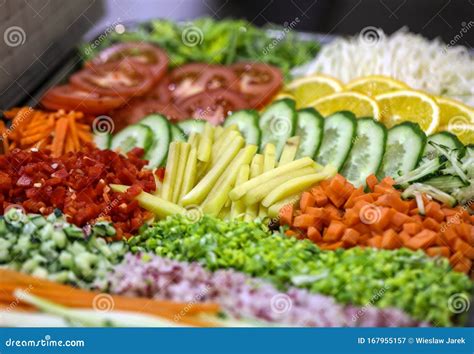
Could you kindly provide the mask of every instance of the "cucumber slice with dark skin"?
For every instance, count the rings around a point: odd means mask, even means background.
[[[457,138],[457,136],[449,132],[440,132],[427,137],[427,144],[424,151],[423,155],[423,159],[432,159],[439,155],[436,151],[428,142],[434,142],[441,145],[445,146],[451,149],[455,149],[459,150],[459,157],[463,157],[465,150],[463,143]]]
[[[259,115],[257,111],[253,110],[241,110],[234,113],[227,118],[224,123],[224,127],[227,127],[231,125],[236,125],[244,138],[247,144],[251,144],[259,146],[261,133],[259,127]]]
[[[393,127],[388,131],[385,152],[379,172],[377,177],[380,179],[386,176],[390,176],[394,178],[404,175],[417,167],[425,148],[427,138],[425,134],[421,129],[418,124],[410,122],[403,122]]]
[[[355,187],[366,186],[366,178],[372,174],[376,174],[381,164],[384,153],[387,136],[387,131],[385,126],[376,121],[372,118],[359,118],[357,121],[357,127],[353,145],[348,157],[340,173],[347,178]]]
[[[95,133],[93,137],[93,140],[98,149],[104,150],[108,149],[110,146],[111,138],[111,134],[107,133]]]
[[[113,137],[111,143],[111,150],[117,150],[122,153],[126,153],[136,147],[143,148],[145,152],[149,149],[153,142],[153,131],[148,127],[144,125],[139,124],[135,124],[127,127],[115,135]]]
[[[162,115],[158,114],[151,114],[142,119],[138,124],[144,125],[150,128],[153,132],[153,143],[146,152],[145,157],[149,162],[148,165],[151,168],[155,168],[162,165],[166,160],[167,155],[170,142],[171,141],[170,124],[167,118]]]
[[[203,120],[193,119],[189,119],[187,120],[181,121],[177,123],[177,125],[184,133],[188,138],[193,132],[199,133],[201,133],[204,131],[204,127],[207,121]]]
[[[322,141],[324,126],[324,119],[322,115],[313,108],[307,108],[297,111],[297,122],[295,132],[295,136],[300,136],[300,142],[296,156],[297,159],[304,157],[309,157],[314,158],[318,151]]]
[[[353,144],[357,124],[355,115],[351,112],[347,111],[340,111],[328,116],[325,120],[323,137],[319,151],[316,158],[317,162],[323,165],[330,164],[338,170],[340,170],[345,162],[348,156]]]
[[[267,143],[271,143],[275,145],[276,151],[275,155],[277,160],[279,159],[284,146],[289,137],[293,136],[296,124],[297,115],[295,105],[295,101],[285,98],[274,102],[269,106],[266,109],[262,114],[259,121],[259,126],[261,133],[260,151],[263,151]]]
[[[186,134],[177,126],[173,124],[170,124],[171,141],[175,141],[186,142]]]

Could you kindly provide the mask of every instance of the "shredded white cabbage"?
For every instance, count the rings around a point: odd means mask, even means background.
[[[328,74],[347,82],[358,77],[376,74],[387,75],[405,82],[413,88],[424,90],[433,94],[448,96],[463,101],[468,104],[474,105],[474,58],[467,48],[460,46],[448,46],[438,39],[430,41],[419,35],[411,33],[404,28],[387,37],[379,28],[371,33],[366,32],[352,38],[338,38],[322,48],[314,60],[293,70],[294,76],[301,76],[316,73]]]

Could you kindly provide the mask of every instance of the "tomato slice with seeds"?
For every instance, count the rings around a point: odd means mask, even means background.
[[[52,110],[64,109],[67,110],[76,110],[81,111],[87,114],[104,114],[125,104],[126,100],[117,96],[111,96],[101,95],[95,92],[90,92],[84,91],[70,85],[61,85],[48,90],[42,98],[40,104],[46,108]]]
[[[169,63],[168,55],[162,49],[150,43],[134,42],[128,42],[113,45],[110,47],[103,50],[92,60],[86,63],[87,66],[99,66],[110,63],[116,63],[124,59],[130,59],[138,65],[142,66],[150,70],[155,82],[159,81],[165,74]]]
[[[148,92],[153,86],[154,82],[149,69],[136,63],[134,60],[124,59],[122,61],[105,64],[98,66],[90,66],[81,70],[70,77],[70,84],[82,90],[109,96],[119,96],[124,97],[139,96]]]
[[[189,97],[180,102],[179,106],[184,115],[182,115],[182,119],[193,118],[206,120],[215,125],[222,123],[229,114],[234,111],[246,108],[248,107],[248,102],[237,92],[227,89],[219,89],[202,92]]]
[[[174,101],[179,101],[191,96],[208,90],[212,90],[221,88],[234,89],[238,90],[239,81],[237,75],[230,69],[224,66],[201,63],[192,63],[184,65],[173,70],[160,84],[161,96],[165,97],[168,91]]]
[[[231,67],[238,76],[240,80],[239,89],[254,108],[258,108],[262,107],[271,100],[274,95],[280,90],[283,84],[283,75],[279,69],[271,65],[263,63],[247,62],[241,62],[233,65]]]

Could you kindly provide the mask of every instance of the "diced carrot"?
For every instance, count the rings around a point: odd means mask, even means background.
[[[440,204],[436,202],[433,201],[427,204],[425,208],[426,214],[426,216],[433,218],[435,220],[440,223],[444,220],[444,213],[442,212]]]
[[[474,247],[471,246],[460,238],[457,238],[454,244],[454,248],[456,251],[461,253],[466,257],[470,259],[474,259]]]
[[[325,217],[326,215],[326,210],[323,208],[309,207],[306,209],[306,213],[312,215],[316,216],[317,218],[321,218],[321,219]]]
[[[453,270],[456,271],[464,273],[468,273],[470,270],[472,266],[472,261],[466,258],[462,258],[453,268]]]
[[[435,243],[437,234],[433,231],[425,229],[424,229],[409,240],[406,244],[407,247],[413,250],[423,249],[427,248],[431,246]]]
[[[383,184],[377,184],[374,188],[374,192],[376,193],[380,193],[381,195],[394,193],[397,191],[390,186]]]
[[[343,221],[347,226],[351,226],[355,225],[361,221],[360,219],[359,212],[356,211],[352,209],[348,209],[344,215],[343,217]]]
[[[438,232],[440,230],[441,226],[436,220],[430,217],[426,217],[424,221],[423,222],[423,226],[428,229]]]
[[[440,256],[444,257],[449,258],[451,254],[450,249],[447,247],[430,247],[426,249],[426,253],[431,257]]]
[[[453,246],[455,241],[458,237],[457,233],[456,233],[454,225],[448,225],[443,229],[442,233],[447,241],[448,245]]]
[[[286,205],[279,210],[279,214],[280,224],[283,225],[292,225],[293,215],[293,210],[294,208],[292,204],[287,204],[289,205]]]
[[[443,207],[445,208],[441,208],[441,210],[444,214],[446,217],[453,216],[457,214],[457,211],[455,209],[451,208]]]
[[[306,229],[311,226],[312,226],[316,223],[318,218],[316,216],[308,214],[304,214],[297,216],[294,218],[293,225],[294,227]]]
[[[300,199],[300,209],[305,213],[308,207],[313,207],[315,203],[315,199],[314,198],[310,192],[303,192]]]
[[[368,246],[376,248],[381,248],[382,242],[382,236],[378,235],[376,235],[374,236],[368,240],[367,245],[368,243]]]
[[[319,207],[325,206],[328,202],[328,199],[324,191],[321,187],[322,186],[316,186],[311,189],[311,192],[315,200],[315,205]]]
[[[355,203],[354,199],[364,194],[363,188],[362,187],[358,187],[360,188],[355,189],[351,194],[344,205],[345,210],[346,209],[351,208],[353,207]]]
[[[322,241],[322,237],[321,234],[318,229],[312,226],[310,226],[307,231],[308,238],[313,242],[316,243],[318,243]]]
[[[342,223],[338,221],[332,221],[329,225],[329,226],[325,231],[323,235],[323,240],[326,242],[336,242],[340,240],[346,228],[346,226]]]
[[[399,236],[403,243],[403,245],[407,245],[405,244],[411,239],[411,235],[405,231],[403,231],[399,233]]]
[[[380,184],[386,185],[389,186],[393,186],[395,184],[395,180],[391,177],[389,176],[387,176],[383,178],[380,182]]]
[[[399,238],[397,233],[392,229],[389,229],[383,233],[382,239],[381,248],[388,249],[394,249],[399,248],[402,246],[402,242]]]
[[[353,199],[354,203],[354,206],[358,204],[359,202],[363,201],[367,203],[372,203],[375,201],[372,194],[365,194],[358,196]]]
[[[334,206],[330,204],[329,204],[325,206],[324,209],[325,210],[328,223],[328,225],[331,220],[341,220],[342,218],[339,209],[338,209]]]
[[[366,183],[368,188],[373,192],[374,190],[375,185],[378,183],[378,179],[377,178],[373,173],[366,178]]]
[[[375,222],[370,225],[372,230],[378,231],[379,232],[383,232],[387,228],[391,221],[393,215],[396,211],[394,209],[383,207],[379,207],[380,212],[379,213],[377,217]]]
[[[395,211],[392,216],[391,224],[395,226],[395,227],[399,229],[403,227],[404,227],[405,224],[409,222],[410,218],[409,216],[401,212],[397,211]]]
[[[356,230],[361,234],[371,234],[371,230],[369,226],[370,225],[362,224],[364,223],[359,223],[357,224],[352,226],[352,228]]]
[[[293,230],[286,230],[285,233],[285,235],[290,237],[298,235],[297,234],[297,232]]]
[[[336,242],[332,243],[328,243],[322,244],[320,246],[321,249],[326,250],[335,250],[343,247],[343,243],[341,242]]]
[[[420,232],[422,228],[420,224],[412,222],[411,222],[403,225],[403,231],[407,232],[410,235],[414,235]]]
[[[371,238],[371,234],[369,233],[364,233],[366,234],[361,234],[361,236],[359,236],[359,246],[363,245],[367,245],[368,240]]]
[[[359,239],[360,233],[357,231],[351,228],[349,228],[345,230],[343,235],[342,237],[342,241],[345,247],[351,247],[357,245]]]
[[[455,229],[458,235],[466,241],[468,241],[470,236],[471,230],[471,225],[470,225],[466,223],[462,223],[458,225],[455,225]]]
[[[458,251],[453,254],[452,255],[449,260],[450,264],[453,266],[459,262],[463,257],[463,254],[460,252]]]

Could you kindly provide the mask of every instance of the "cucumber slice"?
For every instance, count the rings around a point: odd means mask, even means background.
[[[295,105],[295,101],[285,98],[274,102],[264,111],[259,120],[259,127],[262,134],[261,135],[260,150],[263,151],[267,143],[271,143],[275,145],[276,151],[275,155],[277,160],[279,159],[284,146],[289,137],[293,136],[296,124],[297,115]]]
[[[393,127],[388,131],[385,152],[378,175],[379,179],[388,176],[396,178],[403,175],[416,168],[419,161],[423,153],[426,143],[426,136],[419,126],[420,125],[410,122],[403,122]]]
[[[201,133],[204,131],[204,127],[207,121],[203,120],[193,119],[189,119],[187,120],[181,121],[177,123],[177,125],[184,133],[188,138],[193,132],[199,133]]]
[[[93,140],[98,149],[104,150],[108,149],[110,146],[111,138],[111,134],[107,133],[103,132],[105,133],[95,133],[93,136]]]
[[[449,132],[441,132],[432,135],[427,138],[427,144],[424,151],[423,155],[423,159],[431,160],[438,155],[435,148],[428,143],[430,142],[434,142],[441,145],[445,146],[451,149],[455,149],[459,150],[459,157],[463,157],[465,150],[463,143],[457,138],[457,136]]]
[[[348,157],[340,173],[347,178],[355,187],[366,186],[366,179],[369,175],[377,173],[383,158],[387,136],[387,131],[384,125],[377,122],[372,118],[359,118],[357,121],[357,127],[353,145]]]
[[[170,124],[171,141],[175,141],[186,142],[186,136],[184,132],[177,126],[173,124]]]
[[[313,158],[317,153],[322,141],[324,126],[324,119],[320,113],[313,108],[305,108],[297,112],[297,122],[295,131],[295,135],[300,137],[300,142],[296,157],[296,158],[309,157]]]
[[[253,110],[241,110],[234,113],[227,118],[224,123],[224,127],[232,125],[236,125],[243,136],[247,144],[259,145],[260,141],[260,130],[258,124],[259,119],[259,115],[257,111]]]
[[[151,114],[142,119],[139,124],[149,127],[153,132],[153,143],[150,147],[146,152],[145,157],[149,162],[148,165],[151,168],[155,168],[163,164],[166,159],[171,138],[170,129],[170,124],[167,118],[162,115],[158,114]]]
[[[324,124],[324,132],[320,148],[316,158],[317,162],[323,165],[330,164],[338,170],[340,170],[348,156],[352,146],[356,130],[356,117],[352,112],[346,111],[341,111],[333,114],[326,118]]]
[[[142,148],[146,151],[149,149],[153,142],[153,131],[148,127],[144,125],[139,124],[135,124],[127,127],[118,133],[112,138],[111,145],[111,149],[115,150],[119,149],[121,153],[126,153],[136,147]]]

